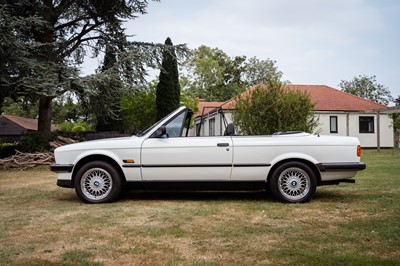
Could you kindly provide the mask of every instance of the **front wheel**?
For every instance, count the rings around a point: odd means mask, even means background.
[[[282,202],[289,203],[303,203],[309,201],[314,194],[316,190],[316,186],[317,180],[315,174],[310,167],[303,163],[299,162],[286,162],[275,169],[269,182],[271,192],[275,198]]]
[[[86,164],[82,167],[78,171],[74,181],[75,190],[79,198],[85,202],[90,203],[105,203],[114,201],[120,193],[122,187],[122,183],[118,173],[115,168],[110,164],[106,162],[102,161],[94,161]]]

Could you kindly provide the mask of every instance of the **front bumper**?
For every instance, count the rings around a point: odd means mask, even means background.
[[[62,187],[68,188],[72,188],[74,187],[73,182],[71,177],[71,173],[73,169],[74,165],[72,164],[53,164],[50,166],[50,170],[57,173],[58,177],[57,182],[57,186]]]
[[[50,170],[57,173],[61,173],[64,172],[71,173],[73,169],[74,165],[72,164],[53,164],[50,166]]]
[[[58,179],[56,184],[58,185],[56,186],[67,188],[74,188],[74,186],[72,180],[62,180]]]

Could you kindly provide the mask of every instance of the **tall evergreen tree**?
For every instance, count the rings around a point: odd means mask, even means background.
[[[162,68],[160,72],[159,82],[156,89],[156,97],[157,115],[157,119],[160,119],[174,110],[179,107],[180,99],[180,89],[178,69],[177,62],[177,58],[175,53],[175,49],[170,38],[168,37],[165,42],[164,50],[163,55]]]

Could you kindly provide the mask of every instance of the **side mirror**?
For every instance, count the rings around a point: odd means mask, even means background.
[[[166,138],[164,137],[168,138],[168,134],[166,132],[166,128],[165,126],[161,126],[153,133],[152,137],[155,138]]]

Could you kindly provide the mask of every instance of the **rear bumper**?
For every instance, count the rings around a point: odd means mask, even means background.
[[[360,171],[366,169],[366,164],[365,164],[361,162],[356,162],[358,163],[320,163],[316,164],[320,171],[323,172],[332,170],[335,171],[345,170],[348,171]]]

